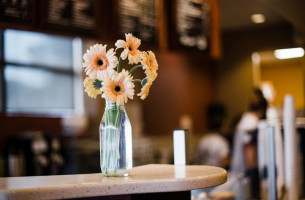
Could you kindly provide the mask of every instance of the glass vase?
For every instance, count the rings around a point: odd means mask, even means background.
[[[102,174],[105,176],[128,176],[132,167],[132,130],[131,125],[124,107],[122,106],[116,106],[116,103],[112,103],[106,100],[106,105],[105,110],[100,126],[100,163]]]

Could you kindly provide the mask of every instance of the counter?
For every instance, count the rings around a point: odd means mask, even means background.
[[[190,190],[210,187],[218,185],[226,182],[227,174],[225,170],[218,167],[193,165],[185,166],[164,165],[158,164],[146,165],[133,168],[129,177],[104,177],[101,173],[93,174],[64,175],[52,176],[15,177],[4,178],[0,178],[0,200],[9,199],[26,199],[28,200],[37,199],[45,200],[83,198],[88,199],[163,199],[176,196],[182,199],[190,199]]]

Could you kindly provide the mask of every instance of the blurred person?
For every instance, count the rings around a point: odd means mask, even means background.
[[[233,155],[231,164],[231,168],[230,168],[232,172],[239,173],[250,178],[251,186],[252,197],[258,197],[259,187],[258,181],[257,154],[257,136],[258,124],[259,120],[266,118],[266,112],[268,105],[268,103],[260,89],[255,88],[251,97],[249,105],[247,110],[242,116],[236,127],[234,135],[234,142]]]
[[[228,167],[229,153],[230,153],[229,144],[225,137],[224,138],[222,129],[224,120],[226,116],[226,110],[224,106],[220,104],[211,104],[208,108],[207,112],[208,126],[209,131],[200,139],[199,144],[199,158],[200,164],[224,167],[224,168]]]
[[[266,116],[267,120],[280,120],[282,117],[282,106],[277,104],[275,100],[276,98],[276,91],[274,86],[272,82],[270,81],[264,81],[260,82],[260,87],[264,96],[266,99],[268,103],[268,107],[266,111]]]
[[[268,103],[260,89],[254,88],[252,96],[247,111],[243,114],[236,127],[234,135],[234,144],[232,161],[231,166],[231,170],[235,172],[241,173],[245,173],[247,168],[250,168],[256,165],[255,157],[254,153],[256,152],[253,148],[256,144],[256,139],[257,127],[259,120],[266,118],[266,112]]]
[[[284,152],[283,137],[281,129],[281,119],[283,118],[282,113],[282,106],[277,104],[275,100],[276,98],[276,91],[272,81],[261,81],[259,84],[264,96],[268,102],[268,107],[266,113],[266,121],[262,121],[259,125],[258,138],[258,143],[257,147],[258,151],[258,166],[261,184],[262,198],[265,197],[262,195],[267,195],[268,188],[267,183],[267,175],[268,155],[266,155],[266,151],[268,151],[268,135],[266,134],[266,130],[268,125],[272,125],[274,128],[275,152],[276,158],[276,171],[277,175],[276,180],[277,194],[280,198],[284,194],[283,189],[285,184],[284,177]]]

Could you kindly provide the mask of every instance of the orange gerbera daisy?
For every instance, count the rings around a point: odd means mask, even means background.
[[[113,48],[107,51],[106,50],[107,45],[97,44],[93,45],[95,46],[91,46],[89,50],[84,54],[83,58],[85,62],[83,63],[83,67],[86,67],[85,72],[86,70],[86,74],[93,78],[96,78],[100,80],[103,80],[110,76],[116,71],[112,70],[117,66],[118,62],[118,60],[116,56]]]
[[[117,104],[117,106],[121,106],[125,103],[127,103],[128,98],[133,99],[135,85],[132,81],[133,78],[128,74],[128,70],[126,72],[124,68],[120,73],[115,73],[112,77],[108,77],[103,83],[101,90],[103,92],[102,97],[108,100],[109,101]]]
[[[143,100],[148,96],[149,92],[149,90],[152,84],[152,80],[150,79],[148,79],[145,85],[141,88],[141,92],[138,94],[137,95],[138,97],[139,95],[142,100]]]
[[[141,43],[141,40],[135,37],[130,33],[126,34],[125,33],[126,41],[122,40],[118,40],[115,44],[115,47],[116,45],[117,49],[122,48],[124,49],[120,56],[124,61],[128,56],[129,64],[136,64],[140,62],[141,60],[141,51],[138,50],[139,47]]]
[[[141,55],[141,64],[143,65],[143,69],[144,69],[147,76],[149,78],[153,81],[156,79],[157,75],[158,65],[155,55],[152,51],[147,51],[149,52],[143,52]]]

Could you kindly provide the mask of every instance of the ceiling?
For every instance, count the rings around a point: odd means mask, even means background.
[[[269,26],[279,24],[289,23],[297,29],[305,33],[305,1],[303,0],[243,0],[219,0],[221,17],[221,27],[223,31],[236,31],[240,30],[260,28]],[[258,13],[264,14],[266,18],[266,22],[261,24],[255,24],[251,21],[250,16]]]

